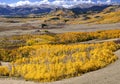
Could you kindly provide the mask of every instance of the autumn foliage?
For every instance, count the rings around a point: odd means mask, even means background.
[[[9,76],[10,72],[8,68],[9,67],[1,66],[0,67],[0,76]]]
[[[120,30],[106,30],[106,31],[86,32],[71,32],[59,34],[47,35],[28,35],[14,36],[7,38],[1,38],[0,43],[0,60],[3,61],[11,61],[11,66],[9,71],[8,67],[0,66],[0,76],[5,76],[20,77],[25,79],[26,80],[30,80],[34,81],[43,82],[54,81],[72,77],[79,76],[85,73],[103,68],[104,67],[105,67],[111,63],[115,62],[118,58],[115,56],[113,52],[119,49],[120,49],[120,44],[116,42],[108,42],[89,44],[81,44],[78,42],[80,42],[97,39],[98,40],[103,39],[120,38]],[[77,44],[72,44],[75,43],[77,42],[79,43]]]
[[[113,51],[117,50],[119,48],[118,45],[113,42],[105,42],[107,43],[97,44],[88,44],[70,45],[44,45],[24,47],[23,48],[21,47],[22,50],[26,49],[33,48],[34,51],[29,53],[30,54],[28,58],[24,57],[13,62],[12,73],[13,76],[19,76],[25,78],[25,80],[31,80],[44,82],[49,81],[54,81],[66,78],[74,77],[75,76],[79,76],[87,72],[96,70],[104,67],[111,63],[113,63],[118,58],[114,55]]]

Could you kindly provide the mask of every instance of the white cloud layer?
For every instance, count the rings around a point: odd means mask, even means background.
[[[107,0],[107,3],[111,3],[111,0]]]
[[[0,5],[8,5],[5,3],[1,3],[0,1]]]
[[[85,3],[96,3],[91,0],[55,0],[52,2],[51,2],[48,0],[44,0],[33,2],[28,1],[30,0],[23,0],[25,1],[22,0],[16,3],[8,4],[10,6],[14,7],[19,6],[28,5],[35,6],[33,5],[38,6],[42,4],[47,4],[51,5],[62,6],[67,8],[72,6],[75,5]],[[111,3],[111,0],[106,0],[108,1],[104,2],[105,3]],[[102,2],[101,1],[101,0],[96,1],[99,3],[104,3]],[[2,4],[1,2],[0,4]],[[5,4],[5,3],[4,2],[4,4]]]

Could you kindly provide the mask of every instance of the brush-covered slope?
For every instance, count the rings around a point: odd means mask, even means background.
[[[111,6],[105,9],[99,13],[92,16],[90,17],[92,18],[87,21],[85,22],[94,23],[104,24],[107,23],[115,23],[120,22],[120,6]]]
[[[74,14],[72,11],[65,9],[57,9],[55,10],[50,13],[46,15],[43,15],[42,18],[43,22],[50,24],[54,24],[63,23],[63,24],[68,22],[69,21],[70,21],[74,18],[76,18],[75,12]]]
[[[65,24],[89,24],[87,23],[99,24],[114,23],[120,22],[120,6],[118,5],[114,5],[110,6],[106,8],[101,11],[97,12],[89,11],[85,13],[79,14],[78,14],[75,12],[71,10],[65,9],[57,9],[46,15],[44,15],[43,14],[42,19],[45,23],[52,24],[64,23]]]

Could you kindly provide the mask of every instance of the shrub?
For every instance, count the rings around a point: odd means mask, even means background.
[[[9,71],[8,67],[2,66],[0,66],[0,76],[9,76]]]

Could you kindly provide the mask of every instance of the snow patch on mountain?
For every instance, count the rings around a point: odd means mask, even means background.
[[[28,0],[23,0],[25,1],[21,0],[23,1],[15,2],[17,3],[7,4],[12,7],[21,6],[27,5],[34,6],[38,6],[42,4],[46,4],[50,5],[61,6],[67,8],[71,7],[72,6],[80,4],[88,3],[97,4],[91,0],[53,0],[55,1],[43,0],[39,1],[31,2]],[[104,2],[100,0],[98,0],[97,3],[102,3],[100,4],[107,3],[105,4],[109,3],[110,5],[111,1],[112,0],[106,0],[108,1]]]

